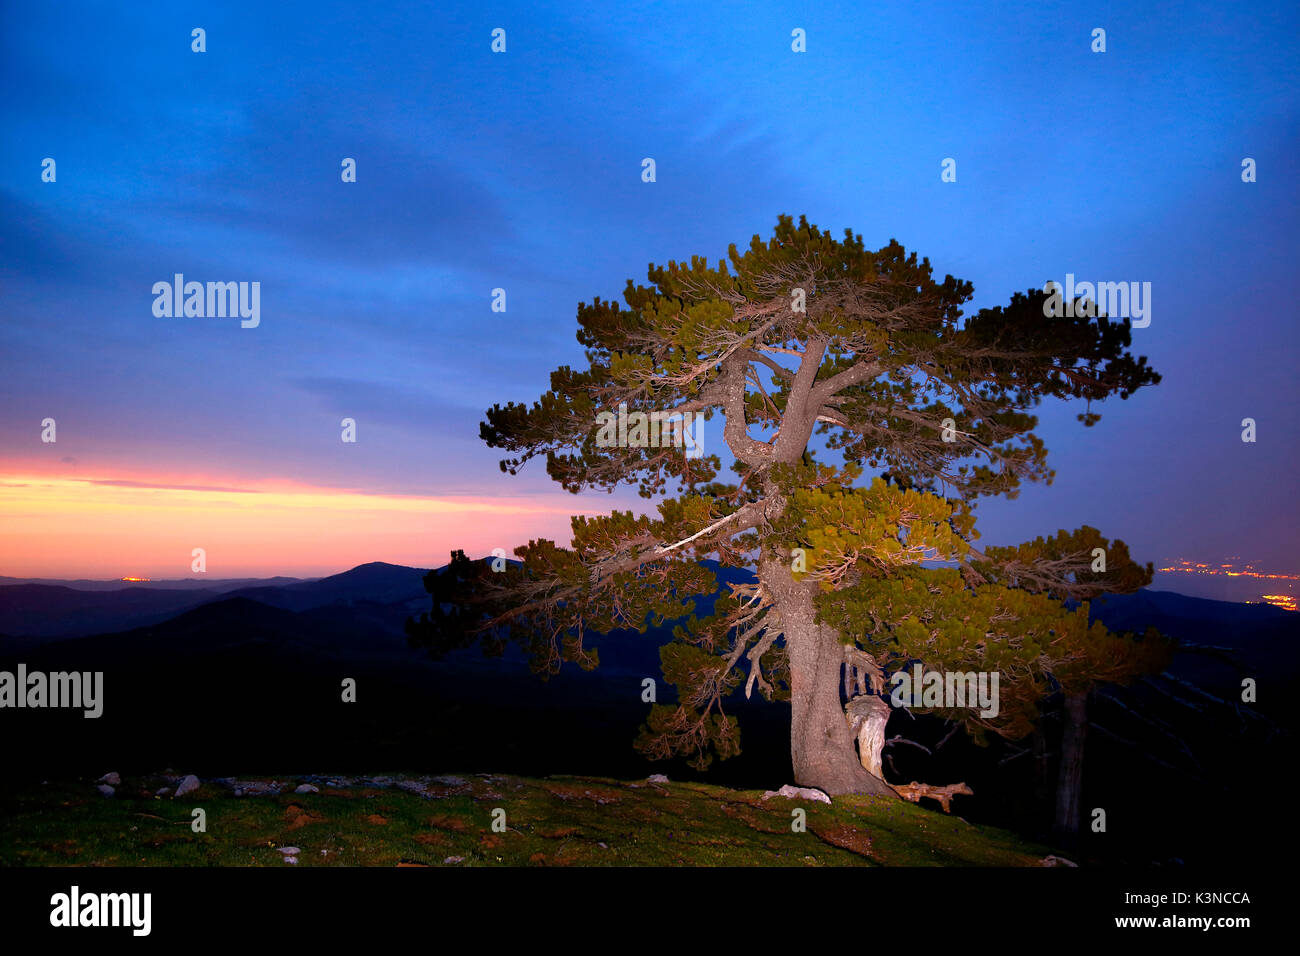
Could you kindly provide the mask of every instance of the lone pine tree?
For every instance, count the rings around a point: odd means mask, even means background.
[[[874,252],[849,230],[842,239],[782,215],[773,237],[710,267],[704,258],[649,268],[648,287],[627,282],[624,306],[599,299],[578,305],[578,340],[586,349],[587,368],[552,371],[550,390],[533,404],[495,405],[480,430],[484,441],[510,455],[500,465],[510,474],[542,454],[550,476],[571,492],[634,485],[647,498],[668,493],[655,517],[615,511],[607,517],[575,517],[570,548],[541,538],[515,549],[517,560],[495,570],[456,551],[448,568],[427,577],[433,610],[407,626],[412,640],[438,652],[479,639],[490,653],[514,639],[528,650],[538,673],[552,674],[567,660],[589,669],[599,664],[588,634],[684,619],[661,654],[664,678],[678,689],[675,704],[654,704],[636,745],[652,759],[686,755],[698,767],[739,752],[739,727],[723,703],[741,688],[791,705],[791,753],[796,783],[831,793],[894,794],[881,773],[887,669],[919,660],[929,669],[999,671],[1002,704],[995,719],[970,710],[942,712],[980,734],[1024,735],[1034,725],[1037,701],[1062,687],[1127,677],[1152,665],[1154,641],[1111,635],[1088,623],[1087,603],[1068,608],[1062,601],[1141,587],[1152,573],[1129,560],[1126,547],[1089,528],[1013,548],[978,550],[973,508],[983,495],[1015,497],[1022,482],[1052,480],[1030,410],[1045,398],[1085,400],[1084,426],[1098,421],[1091,404],[1160,381],[1143,357],[1131,357],[1129,324],[1075,309],[1072,316],[1044,316],[1045,293],[1031,291],[963,320],[972,285],[949,276],[935,282],[930,265],[894,241]],[[689,455],[669,436],[607,448],[595,426],[620,408],[643,413],[700,414],[720,429],[736,480],[723,482],[719,455]],[[751,583],[730,584],[707,616],[696,616],[691,596],[715,593],[719,585],[704,557],[757,572]],[[840,468],[816,460],[823,451],[842,453]]]

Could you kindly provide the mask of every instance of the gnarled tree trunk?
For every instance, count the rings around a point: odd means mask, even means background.
[[[789,660],[792,710],[791,750],[795,781],[797,785],[819,789],[831,795],[855,793],[897,796],[880,777],[869,772],[860,762],[854,738],[841,702],[842,668],[844,664],[844,650],[835,631],[816,622],[813,600],[815,584],[795,582],[786,566],[777,559],[760,563],[761,578],[776,599],[776,611],[780,615]]]

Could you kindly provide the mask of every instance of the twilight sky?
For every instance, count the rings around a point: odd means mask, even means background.
[[[568,514],[647,505],[633,494],[569,496],[550,484],[541,465],[510,479],[477,434],[489,404],[536,399],[554,366],[583,361],[574,337],[576,304],[645,279],[646,264],[702,254],[714,261],[788,213],[841,233],[850,226],[874,249],[894,238],[976,287],[971,312],[1053,279],[1152,282],[1152,323],[1133,338],[1165,380],[1128,401],[1103,403],[1101,423],[1083,430],[1071,405],[1044,405],[1039,423],[1058,480],[980,509],[984,543],[1012,543],[1088,522],[1162,568],[1184,561],[1297,575],[1297,326],[1292,285],[1300,244],[1300,100],[1297,5],[1020,3],[772,4],[229,3],[160,5],[4,4],[0,18],[0,429],[0,576],[189,577],[191,548],[205,547],[211,576],[328,574],[371,559],[434,567],[456,546],[477,555],[542,535],[568,541]],[[155,318],[151,286],[178,273],[197,281],[260,281],[261,325],[242,329],[238,318]],[[1293,592],[1294,580],[1235,580],[1169,571],[1154,587],[1239,599]],[[357,420],[357,443],[341,442],[341,418]],[[340,181],[342,158],[356,158],[357,182]],[[494,27],[507,30],[507,53],[490,52]],[[944,158],[957,159],[957,183],[940,182]],[[657,183],[641,182],[642,158],[656,159]],[[490,311],[493,288],[507,289],[507,312]],[[1258,182],[1242,183],[1242,158],[1257,161]],[[41,442],[42,419],[57,420],[57,442]],[[191,52],[192,28],[205,28],[207,52]],[[791,52],[793,28],[807,31],[807,53]],[[1106,29],[1106,53],[1091,52],[1093,27]],[[1257,420],[1258,441],[1241,441],[1244,417]],[[44,158],[56,160],[56,182],[41,182]]]

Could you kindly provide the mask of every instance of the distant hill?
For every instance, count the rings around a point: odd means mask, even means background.
[[[56,638],[130,628],[161,622],[183,611],[214,600],[220,592],[204,589],[185,589],[165,590],[137,587],[108,591],[77,590],[64,586],[36,584],[0,586],[0,632],[26,638]]]
[[[283,576],[263,578],[211,579],[191,578],[151,580],[146,582],[130,583],[121,579],[105,580],[29,578],[0,576],[0,587],[27,584],[35,584],[68,587],[75,590],[90,591],[111,591],[144,587],[155,590],[207,590],[220,593],[248,586],[274,586],[300,582],[306,579]]]
[[[427,603],[429,597],[423,586],[423,578],[429,571],[381,562],[371,562],[325,578],[281,586],[265,586],[245,587],[228,592],[230,597],[245,597],[273,606],[296,611],[332,605],[347,605],[358,602],[372,602],[382,604],[403,604],[413,601]]]
[[[1240,604],[1185,596],[1177,593],[1144,589],[1132,594],[1106,596],[1090,602],[1091,617],[1115,631],[1143,632],[1150,627],[1187,644],[1225,648],[1240,668],[1229,663],[1224,656],[1201,652],[1180,652],[1170,670],[1183,679],[1225,692],[1230,687],[1239,687],[1241,675],[1263,678],[1276,686],[1288,686],[1300,681],[1300,614],[1267,604]]]
[[[429,608],[423,582],[428,570],[372,561],[341,573],[314,580],[278,578],[255,582],[214,580],[212,588],[133,586],[106,591],[74,589],[65,585],[21,584],[0,586],[0,635],[0,653],[24,651],[53,639],[119,632],[154,626],[213,602],[241,598],[268,607],[309,615],[319,635],[334,634],[354,651],[380,646],[386,638],[402,638],[405,620]],[[1289,682],[1300,677],[1300,615],[1265,604],[1242,604],[1189,597],[1172,592],[1143,590],[1134,594],[1108,596],[1091,601],[1092,616],[1114,630],[1143,632],[1150,626],[1183,642],[1229,648],[1239,664]],[[1236,671],[1208,654],[1181,654],[1173,669],[1181,678],[1226,683]],[[755,578],[748,569],[720,568],[715,561],[706,561],[724,583],[747,583]],[[657,670],[657,652],[644,653],[642,640],[624,665]],[[696,597],[696,613],[710,614],[715,594]],[[612,667],[621,655],[616,651],[603,662]]]
[[[383,605],[404,605],[413,601],[428,602],[422,583],[425,571],[375,561],[323,579],[306,581],[282,577],[260,581],[243,579],[216,581],[208,588],[186,587],[163,588],[136,585],[109,590],[72,588],[67,585],[19,584],[0,586],[0,632],[18,638],[24,648],[36,645],[39,640],[115,632],[160,623],[178,614],[225,597],[245,597],[269,606],[296,611],[328,606],[370,602]]]
[[[1259,625],[1294,620],[1298,617],[1297,613],[1265,603],[1238,603],[1186,596],[1175,592],[1143,589],[1132,594],[1105,595],[1092,601],[1094,616],[1105,618],[1110,626],[1132,629],[1157,618],[1170,622],[1177,620],[1215,626]]]

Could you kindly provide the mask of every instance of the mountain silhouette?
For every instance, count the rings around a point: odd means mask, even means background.
[[[86,591],[60,585],[20,584],[0,586],[0,632],[24,638],[57,638],[146,625],[163,621],[182,611],[208,602],[218,597],[218,592],[209,590],[166,590],[132,587],[109,591]]]
[[[337,604],[345,605],[359,601],[383,604],[402,604],[413,601],[427,602],[428,598],[422,582],[428,570],[413,568],[381,562],[370,562],[322,579],[279,586],[239,588],[227,596],[247,597],[269,605],[297,611]]]
[[[20,584],[0,586],[0,633],[26,639],[22,646],[32,646],[46,639],[105,633],[160,623],[181,612],[227,597],[245,597],[269,606],[298,611],[331,605],[364,602],[388,605],[427,600],[422,584],[424,570],[374,561],[319,580],[278,578],[252,585],[246,580],[235,580],[209,588],[183,588],[167,589],[133,586],[104,590],[84,590],[63,584]]]

